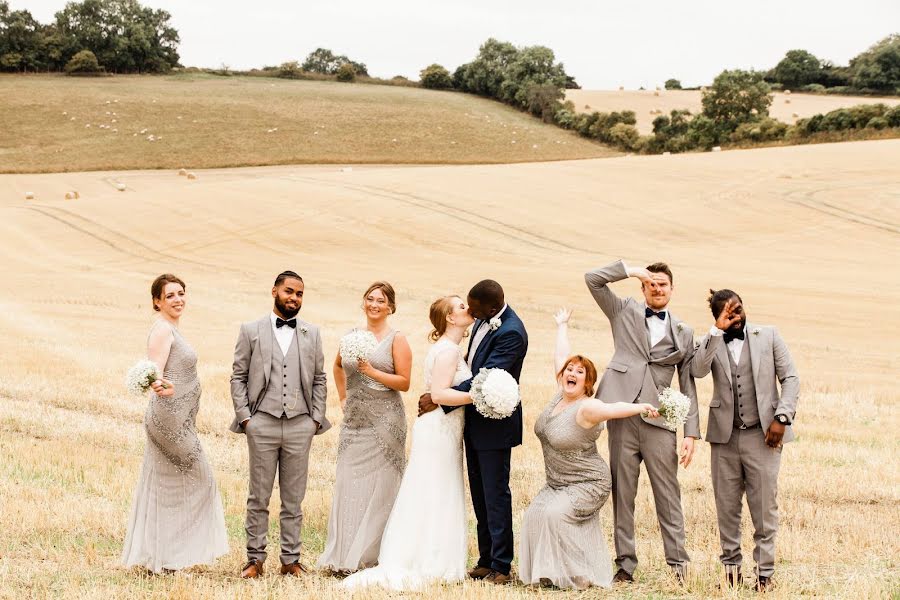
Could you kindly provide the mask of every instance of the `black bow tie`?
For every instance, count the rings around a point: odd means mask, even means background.
[[[648,306],[645,310],[645,318],[657,317],[661,320],[666,320],[666,311],[655,312],[651,309]]]
[[[740,330],[735,332],[728,331],[724,332],[723,336],[725,345],[735,339],[745,340],[745,334],[743,329]]]
[[[286,320],[276,317],[276,328],[280,328],[285,325],[291,328],[296,328],[297,322],[296,318]]]

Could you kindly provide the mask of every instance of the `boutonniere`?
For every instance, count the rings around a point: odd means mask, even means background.
[[[299,331],[304,335],[308,333],[308,327],[302,325],[299,327]]]
[[[750,332],[754,335],[759,335],[761,331],[761,329],[759,328],[755,328]]]
[[[500,327],[502,323],[501,319],[498,317],[494,317],[489,320],[489,325],[490,331],[495,331],[500,328]]]
[[[682,332],[685,328],[685,324],[683,322],[679,322],[677,325],[677,329]]]

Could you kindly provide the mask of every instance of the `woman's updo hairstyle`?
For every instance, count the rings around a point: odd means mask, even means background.
[[[429,310],[429,316],[433,329],[429,336],[430,341],[435,342],[439,340],[445,333],[448,325],[447,317],[453,312],[455,302],[458,298],[458,296],[449,295],[438,299],[433,302]]]
[[[182,289],[186,291],[186,284],[178,276],[167,273],[159,276],[155,279],[151,285],[151,299],[154,310],[158,312],[160,310],[155,301],[162,300],[162,296],[165,286],[169,283],[175,283],[181,285]]]

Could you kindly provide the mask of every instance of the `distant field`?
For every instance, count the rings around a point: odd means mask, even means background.
[[[469,95],[403,87],[237,77],[183,76],[170,77],[126,76],[106,78],[71,78],[60,76],[0,76],[0,172],[50,172],[123,169],[198,168],[253,165],[328,163],[436,163],[440,164],[525,162],[606,157],[617,153],[497,103]]]
[[[643,134],[652,133],[652,121],[657,115],[650,112],[657,109],[666,114],[675,109],[687,109],[696,114],[702,110],[700,91],[660,90],[657,97],[653,90],[641,91],[617,91],[567,90],[566,98],[573,101],[578,111],[587,112],[597,111],[604,112],[631,110],[636,112],[638,130]],[[849,96],[833,96],[810,94],[791,94],[776,93],[769,112],[774,118],[791,125],[798,119],[846,107],[862,104],[882,103],[892,106],[900,103],[900,98],[881,98]]]

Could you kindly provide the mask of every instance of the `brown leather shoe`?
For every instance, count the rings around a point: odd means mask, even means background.
[[[251,559],[242,567],[241,578],[247,579],[252,578],[258,578],[263,576],[264,570],[263,563],[257,559]]]
[[[472,579],[479,580],[484,579],[490,575],[493,571],[489,568],[480,566],[477,566],[468,572],[468,577]]]
[[[613,578],[613,583],[632,583],[634,580],[632,575],[623,569],[620,568],[615,574]]]
[[[298,561],[287,565],[282,565],[280,571],[281,575],[299,576],[308,572],[306,568]]]
[[[506,575],[494,570],[492,570],[490,574],[483,579],[483,581],[494,584],[498,585],[502,585],[509,584],[512,580],[511,575]]]

